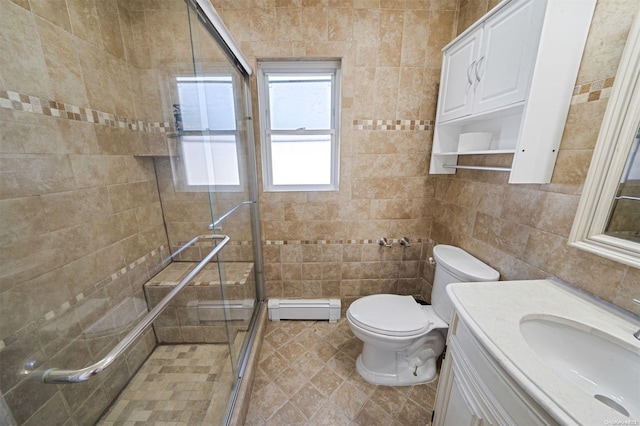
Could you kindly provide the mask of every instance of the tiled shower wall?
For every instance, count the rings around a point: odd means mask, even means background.
[[[151,332],[105,374],[84,384],[61,386],[40,384],[36,374],[27,375],[24,371],[51,368],[78,368],[102,358],[146,309],[142,286],[169,254],[152,157],[143,156],[167,149],[163,132],[170,126],[162,106],[162,73],[153,67],[152,42],[144,25],[166,25],[165,16],[173,16],[171,37],[189,42],[184,2],[176,2],[180,10],[135,10],[131,2],[111,0],[68,1],[0,0],[0,171],[0,201],[2,277],[0,281],[0,389],[18,424],[92,424],[156,344]],[[160,1],[157,6],[176,9],[175,3]]]
[[[267,297],[341,297],[344,306],[359,296],[380,292],[430,295],[429,287],[421,277],[422,264],[428,250],[436,181],[428,178],[428,164],[440,69],[440,50],[454,35],[457,1],[327,1],[235,1],[213,0],[214,5],[243,51],[255,68],[257,58],[309,57],[342,58],[342,85],[340,190],[335,192],[259,193]],[[380,236],[396,241],[392,248],[382,248],[375,242]],[[396,242],[403,237],[409,238],[414,246],[405,250]],[[258,115],[254,80],[254,117]],[[260,150],[259,131],[255,128],[258,154]]]
[[[640,309],[630,300],[640,294],[640,270],[617,263],[568,246],[567,241],[581,194],[616,71],[633,17],[639,11],[635,0],[598,0],[580,70],[552,181],[545,185],[507,185],[507,175],[491,172],[459,170],[456,175],[438,177],[434,207],[434,217],[430,235],[435,242],[458,245],[498,269],[502,279],[535,279],[553,276],[639,315]],[[461,4],[457,33],[461,33],[489,8],[486,0],[462,0]],[[479,158],[464,158],[470,164],[478,164]]]

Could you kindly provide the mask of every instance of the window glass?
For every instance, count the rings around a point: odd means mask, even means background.
[[[268,80],[269,84],[270,116],[270,129],[290,130],[297,129],[331,129],[331,92],[332,86],[331,75],[298,76],[292,75],[287,76],[269,75]]]
[[[330,135],[273,135],[271,139],[271,150],[274,185],[329,185],[331,181],[331,139]]]
[[[200,77],[196,78],[184,77],[178,77],[177,82],[183,130],[188,131],[213,130],[236,130],[235,103],[231,76],[221,76],[219,77]]]
[[[211,135],[209,136],[183,136],[181,142],[187,185],[240,185],[238,163],[238,159],[235,135]]]

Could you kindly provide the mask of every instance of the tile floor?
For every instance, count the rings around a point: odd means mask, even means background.
[[[429,384],[402,387],[377,386],[364,382],[355,369],[355,360],[363,345],[351,332],[345,318],[335,323],[320,321],[295,321],[267,322],[265,335],[245,425],[397,425],[429,425],[435,399],[437,380]]]
[[[101,426],[124,425],[163,425],[186,426],[206,424],[211,425],[220,425],[225,414],[232,383],[231,365],[229,357],[229,347],[225,344],[182,344],[178,345],[161,345],[157,347],[111,407],[97,424]]]

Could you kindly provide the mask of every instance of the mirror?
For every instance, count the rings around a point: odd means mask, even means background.
[[[604,118],[572,230],[568,240],[570,245],[640,269],[640,201],[639,196],[640,188],[638,143],[637,139],[640,125],[640,15],[636,15],[621,60]]]
[[[637,152],[640,144],[640,128],[639,128],[632,145],[624,171],[614,198],[614,202],[609,220],[604,233],[611,236],[628,240],[638,243],[640,243],[640,154]]]

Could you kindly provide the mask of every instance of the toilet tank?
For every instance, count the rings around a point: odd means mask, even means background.
[[[500,276],[499,272],[489,266],[463,250],[457,247],[446,245],[436,245],[433,250],[433,254],[436,261],[435,275],[434,280],[431,301],[434,310],[440,318],[450,324],[453,314],[453,306],[451,301],[446,292],[446,286],[451,283],[460,282],[475,282],[498,281]]]

